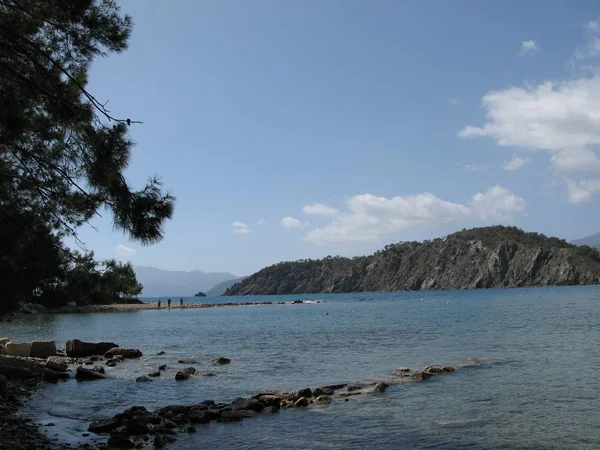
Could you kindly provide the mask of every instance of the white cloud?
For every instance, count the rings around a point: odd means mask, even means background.
[[[448,103],[454,106],[458,105],[460,102],[460,98],[450,98],[449,100],[448,98]]]
[[[251,230],[247,228],[237,228],[233,230],[234,233],[239,234],[246,234],[251,233]]]
[[[498,145],[519,147],[532,150],[544,150],[549,153],[551,162],[554,168],[560,171],[600,171],[600,160],[592,148],[600,143],[600,75],[561,82],[545,82],[529,87],[514,87],[499,91],[488,92],[483,98],[483,104],[487,111],[487,121],[482,127],[470,126],[466,127],[459,132],[459,136],[466,137],[488,136],[496,140]]]
[[[460,223],[475,219],[485,220],[512,221],[515,213],[522,212],[526,206],[525,201],[508,190],[496,185],[484,193],[475,194],[468,205],[445,201],[430,193],[400,197],[387,198],[366,194],[354,196],[347,200],[347,210],[332,217],[331,222],[324,227],[310,231],[304,238],[308,241],[319,243],[331,243],[375,241],[408,228],[418,226],[428,226],[433,227],[447,223]]]
[[[526,164],[530,161],[529,158],[523,158],[516,156],[514,156],[512,160],[503,165],[503,168],[508,171],[512,171],[520,169]]]
[[[283,217],[281,221],[281,225],[286,228],[302,228],[311,225],[308,222],[304,223],[298,219],[293,217]]]
[[[600,180],[597,179],[593,180],[585,180],[575,181],[568,179],[566,181],[568,194],[568,198],[570,203],[582,203],[591,200],[593,194],[600,192]]]
[[[247,228],[247,226],[246,224],[236,220],[232,224],[233,227],[240,228]]]
[[[600,21],[589,21],[588,23],[584,25],[584,28],[590,33],[600,33]]]
[[[121,244],[119,244],[114,248],[114,252],[118,255],[124,257],[129,257],[133,256],[136,252],[136,250],[134,249]]]
[[[266,221],[267,220],[261,219],[256,222],[257,225],[265,225],[269,223]]]
[[[310,215],[315,215],[332,216],[338,214],[338,210],[335,209],[323,204],[310,204],[306,205],[302,208],[304,213]]]
[[[532,54],[540,50],[539,46],[537,45],[535,41],[531,40],[526,40],[528,41],[522,41],[520,50],[518,54],[519,56],[523,56]]]
[[[477,171],[486,170],[492,165],[488,164],[485,164],[474,163],[470,164],[466,164],[464,167],[464,170],[469,171]]]

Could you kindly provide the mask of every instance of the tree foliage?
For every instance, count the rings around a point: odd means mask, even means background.
[[[66,236],[76,236],[78,227],[87,222],[103,208],[112,213],[114,227],[145,245],[162,240],[164,223],[173,215],[174,197],[163,190],[160,180],[154,175],[142,189],[135,190],[123,175],[130,162],[133,144],[128,135],[128,128],[139,122],[113,117],[108,109],[86,89],[88,72],[94,59],[125,51],[132,28],[131,18],[122,14],[114,0],[0,0],[0,252],[0,270],[11,277],[10,298],[15,299],[29,294],[48,278],[60,273],[58,260],[69,256],[70,251],[59,243]],[[79,255],[70,255],[82,267],[89,263]]]

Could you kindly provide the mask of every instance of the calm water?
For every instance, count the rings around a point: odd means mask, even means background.
[[[283,411],[277,415],[261,416],[238,423],[201,425],[195,435],[180,434],[172,448],[262,448],[266,449],[399,448],[457,449],[470,448],[600,448],[600,349],[600,287],[553,288],[373,294],[187,299],[191,302],[323,300],[327,303],[155,311],[80,315],[28,316],[0,327],[0,333],[16,340],[55,339],[62,348],[68,339],[102,340],[142,349],[145,355],[140,362],[127,362],[107,371],[113,378],[98,382],[78,383],[73,380],[55,385],[45,385],[26,411],[40,423],[54,422],[57,426],[48,429],[50,437],[72,442],[90,442],[81,436],[91,420],[111,416],[134,404],[151,408],[176,403],[192,404],[208,398],[224,402],[265,389],[294,389],[343,382],[369,381],[384,377],[399,366],[419,367],[428,364],[463,363],[468,355],[487,359],[491,363],[435,378],[426,383],[407,383],[391,386],[386,393],[362,395],[324,407]],[[215,368],[216,377],[195,377],[183,382],[173,381],[178,358],[194,358],[198,369],[212,369],[209,361],[221,355],[232,359],[231,365]],[[166,363],[173,367],[152,383],[136,383],[134,379]],[[152,356],[165,350],[165,356]]]

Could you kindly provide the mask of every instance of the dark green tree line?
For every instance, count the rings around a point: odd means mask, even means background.
[[[85,260],[66,249],[60,242],[65,236],[77,236],[77,229],[104,208],[112,214],[114,226],[142,244],[149,244],[162,240],[164,222],[173,215],[174,197],[164,190],[156,177],[151,177],[145,187],[135,190],[122,175],[130,162],[133,144],[128,135],[128,128],[138,123],[127,118],[116,118],[86,88],[88,73],[93,59],[124,51],[132,29],[131,18],[122,14],[113,0],[0,0],[0,253],[0,271],[15,282],[10,288],[11,296],[26,296],[41,283],[59,273],[59,261],[68,258],[85,266]]]

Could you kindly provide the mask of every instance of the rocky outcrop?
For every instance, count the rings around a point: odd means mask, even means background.
[[[67,341],[66,346],[66,352],[67,356],[72,357],[86,357],[96,355],[103,355],[109,350],[114,347],[118,347],[118,345],[113,343],[108,342],[92,343],[80,341],[79,339],[75,339]]]
[[[330,257],[320,260],[305,260],[281,263],[266,268],[232,286],[224,295],[267,295],[316,293],[366,292],[493,288],[537,286],[600,284],[600,254],[596,249],[575,246],[557,238],[551,238],[535,233],[526,233],[514,227],[497,226],[464,230],[445,237],[423,242],[407,242],[390,245],[370,256],[352,258]]]

